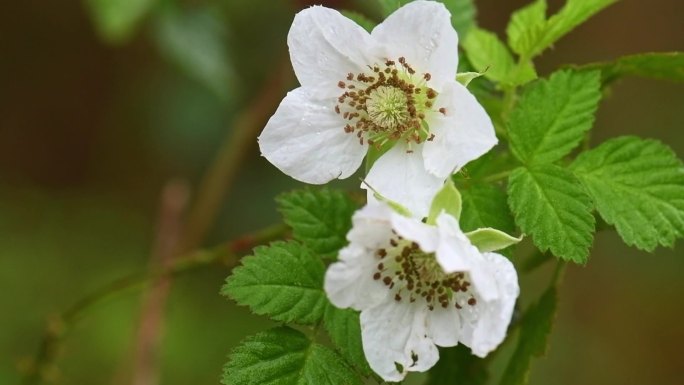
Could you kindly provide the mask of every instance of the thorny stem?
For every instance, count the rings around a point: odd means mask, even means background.
[[[216,264],[232,268],[239,262],[239,254],[259,244],[283,237],[287,232],[287,227],[282,224],[270,226],[256,232],[244,235],[229,242],[207,250],[193,252],[177,259],[168,266],[132,274],[113,281],[79,300],[60,314],[53,317],[48,321],[39,349],[29,370],[23,379],[22,384],[29,385],[42,383],[54,370],[54,363],[61,347],[62,340],[75,325],[80,320],[92,309],[106,300],[129,289],[141,286],[164,277],[175,276],[198,270],[204,267]]]

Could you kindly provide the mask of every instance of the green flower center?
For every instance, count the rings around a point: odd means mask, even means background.
[[[404,58],[400,57],[397,63],[389,59],[382,65],[369,66],[370,72],[357,74],[349,73],[345,79],[338,82],[338,86],[345,91],[338,98],[334,109],[347,123],[344,128],[346,133],[356,135],[362,145],[365,141],[378,149],[383,148],[388,143],[403,141],[407,144],[407,152],[411,152],[411,145],[433,140],[434,136],[430,131],[425,119],[428,114],[436,112],[446,114],[446,109],[433,107],[438,93],[428,85],[431,76],[428,72],[419,76]]]

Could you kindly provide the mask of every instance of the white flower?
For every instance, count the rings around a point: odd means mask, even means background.
[[[373,165],[365,181],[383,196],[404,205],[417,215],[425,215],[430,199],[448,176],[493,147],[497,142],[490,118],[469,91],[455,80],[458,61],[458,37],[450,22],[451,15],[442,4],[431,1],[414,1],[396,11],[370,33],[332,9],[316,6],[303,10],[296,15],[288,36],[288,43],[293,67],[301,87],[288,93],[258,139],[262,154],[284,173],[306,183],[322,184],[336,178],[347,178],[357,170],[369,149],[382,155]]]
[[[325,290],[333,305],[343,308],[349,307],[361,311],[360,318],[364,353],[372,369],[387,381],[399,381],[410,371],[426,371],[436,363],[439,357],[436,345],[448,347],[461,343],[469,347],[476,356],[484,357],[504,340],[519,290],[516,271],[510,261],[499,254],[479,251],[461,230],[457,220],[443,211],[437,218],[434,226],[400,215],[383,202],[373,202],[357,212],[353,218],[353,227],[347,235],[350,244],[340,251],[339,261],[330,266],[325,276]],[[485,228],[484,232],[497,232]]]

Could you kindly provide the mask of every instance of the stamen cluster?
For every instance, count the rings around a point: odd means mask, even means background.
[[[346,91],[338,97],[335,112],[348,121],[344,128],[345,133],[356,134],[361,145],[366,140],[368,144],[379,149],[389,141],[403,140],[409,144],[408,153],[412,142],[417,144],[435,139],[429,131],[429,127],[424,121],[427,112],[432,111],[437,92],[427,85],[431,78],[430,72],[418,76],[411,65],[407,63],[404,57],[400,57],[397,62],[387,59],[383,65],[368,66],[370,72],[357,74],[349,73],[345,79],[338,82],[338,87]],[[436,110],[446,115],[446,108],[440,108]]]

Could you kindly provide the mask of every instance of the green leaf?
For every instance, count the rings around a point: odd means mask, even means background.
[[[600,77],[598,71],[586,72],[565,71],[554,72],[548,80],[540,80],[529,85],[525,89],[516,107],[511,114],[508,128],[512,152],[522,162],[528,164],[550,163],[561,159],[580,143],[584,135],[592,126],[601,96],[600,85]]]
[[[323,322],[325,328],[333,343],[338,347],[341,354],[345,359],[359,369],[363,375],[370,376],[373,374],[367,362],[363,351],[359,315],[357,311],[350,309],[338,309],[332,305],[328,305],[325,311]]]
[[[572,165],[572,169],[593,198],[597,209],[603,219],[615,227],[626,244],[645,250],[651,251],[659,245],[672,247],[677,238],[684,236],[684,166],[671,149],[658,141],[641,139],[636,137],[621,137],[612,139],[589,151],[581,154]]]
[[[463,208],[460,220],[460,224],[463,231],[472,231],[481,228],[491,227],[509,233],[513,232],[515,228],[514,222],[507,204],[506,195],[501,189],[491,185],[479,184],[466,189],[461,190]]]
[[[546,7],[546,1],[538,1],[514,13],[507,29],[510,44],[513,50],[524,58],[531,59],[538,55],[572,30],[606,7],[616,2],[618,0],[568,0],[561,10],[547,20],[541,21],[542,17],[545,17]]]
[[[111,43],[123,43],[132,36],[141,20],[149,13],[156,4],[157,0],[86,0],[86,5],[95,24],[96,29],[101,37]]]
[[[526,63],[521,67],[517,66],[512,55],[504,44],[494,33],[478,28],[473,28],[463,42],[463,46],[470,61],[476,71],[482,72],[485,78],[508,85],[515,85],[522,84],[537,77],[531,63]]]
[[[218,11],[207,7],[199,7],[195,9],[181,9],[174,7],[167,7],[157,20],[155,32],[156,42],[164,57],[174,63],[190,77],[197,81],[210,90],[224,102],[231,97],[231,89],[234,89],[235,75],[229,58],[227,37],[228,33]]]
[[[349,10],[342,10],[341,13],[346,17],[350,19],[365,29],[366,31],[371,32],[373,28],[378,24],[366,16],[358,12]]]
[[[611,62],[601,62],[574,67],[579,70],[600,70],[603,84],[607,84],[626,76],[633,76],[678,82],[684,82],[684,52],[660,52],[656,53],[646,53],[623,57]]]
[[[487,382],[489,375],[487,368],[488,360],[479,358],[471,353],[470,349],[461,344],[455,347],[445,348],[439,348],[439,354],[440,358],[433,368],[428,371],[428,378],[425,385],[443,385],[456,383],[467,385],[483,385]]]
[[[413,0],[377,0],[380,5],[384,17],[388,16],[402,6],[412,1]]]
[[[531,234],[535,245],[542,251],[549,250],[558,257],[578,263],[586,263],[593,236],[595,221],[591,212],[592,202],[580,183],[570,171],[554,165],[540,165],[529,168],[517,168],[508,180],[509,204],[515,216],[516,222],[525,233]]]
[[[531,306],[523,317],[522,324],[520,332],[518,345],[509,362],[503,374],[500,385],[527,385],[532,358],[542,356],[546,353],[548,342],[557,308],[557,294],[556,289],[552,287],[546,290],[538,302]]]
[[[452,24],[458,33],[460,39],[464,39],[473,28],[476,27],[476,22],[477,10],[473,0],[440,0],[442,2],[452,15]]]
[[[236,301],[240,305],[247,306],[256,314],[269,316],[273,321],[294,322],[302,324],[315,324],[322,318],[328,301],[323,290],[323,281],[325,268],[321,260],[315,256],[306,248],[295,242],[275,242],[268,246],[255,247],[254,255],[243,258],[241,266],[235,268],[223,287],[221,293]]]
[[[363,385],[362,381],[344,361],[340,356],[326,347],[313,342],[300,332],[287,327],[279,327],[258,334],[248,338],[239,346],[233,350],[223,371],[222,383],[226,385]]]
[[[479,77],[484,75],[484,73],[476,72],[465,72],[461,73],[457,73],[456,78],[456,80],[464,86],[467,87],[470,83],[473,80]]]
[[[473,245],[477,247],[480,252],[488,252],[500,250],[518,243],[522,240],[522,236],[518,238],[509,235],[501,231],[491,228],[481,228],[465,234]]]
[[[462,202],[461,196],[451,179],[447,179],[443,187],[438,191],[434,197],[429,210],[429,214],[427,220],[427,224],[435,224],[437,218],[443,211],[457,219],[459,219],[461,214]]]
[[[327,257],[334,257],[339,249],[346,245],[346,235],[351,227],[351,217],[357,207],[344,192],[324,188],[320,190],[311,190],[307,189],[283,194],[276,199],[279,205],[279,210],[283,214],[285,223],[293,229],[293,237],[303,243],[313,251]]]

